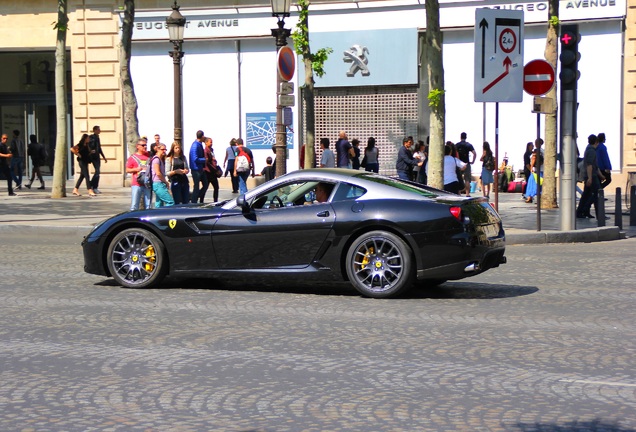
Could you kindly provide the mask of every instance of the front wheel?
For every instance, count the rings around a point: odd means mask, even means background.
[[[412,252],[406,243],[399,237],[391,233],[382,231],[374,231],[364,234],[355,240],[349,248],[346,259],[346,269],[348,277],[353,286],[363,295],[374,298],[385,298],[398,295],[412,285],[414,276]]]
[[[123,231],[116,235],[111,242],[108,249],[107,264],[112,276],[120,285],[130,288],[147,288],[158,284],[163,278],[167,270],[166,265],[164,246],[157,236],[147,230],[139,228],[131,228]]]

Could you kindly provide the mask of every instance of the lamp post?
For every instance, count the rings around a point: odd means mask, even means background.
[[[276,156],[276,177],[286,174],[286,151],[287,147],[286,142],[287,140],[286,127],[283,123],[282,115],[283,111],[283,107],[280,103],[278,95],[283,80],[278,72],[278,66],[277,64],[276,96],[277,94],[276,109],[276,140],[275,144]],[[283,47],[287,45],[287,38],[291,35],[291,30],[284,28],[284,18],[290,16],[290,12],[291,0],[271,0],[272,15],[278,18],[278,27],[270,30],[272,35],[276,41],[277,52]]]
[[[166,19],[169,35],[169,39],[173,46],[173,50],[168,53],[173,58],[174,76],[174,142],[182,144],[182,90],[181,67],[181,60],[184,54],[182,47],[184,36],[184,31],[186,20],[179,11],[180,6],[175,1],[172,7],[173,13]]]

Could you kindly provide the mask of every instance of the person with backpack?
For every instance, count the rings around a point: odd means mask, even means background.
[[[166,177],[165,162],[167,149],[165,144],[159,144],[156,148],[157,154],[150,159],[150,171],[146,175],[146,181],[147,183],[151,174],[152,178],[152,189],[155,195],[155,208],[159,208],[165,206],[173,206],[175,203],[170,190],[170,184]]]
[[[152,189],[145,186],[145,176],[148,165],[149,156],[146,150],[147,146],[147,142],[141,138],[136,142],[136,153],[129,157],[126,164],[126,172],[132,174],[131,185],[131,203],[130,210],[138,210],[140,207],[140,200],[143,196],[145,209],[150,209],[152,194]]]
[[[235,160],[234,171],[235,175],[239,177],[239,193],[243,194],[248,191],[247,184],[247,180],[251,172],[253,178],[254,172],[253,156],[251,150],[244,146],[243,138],[237,138],[237,148],[238,152]]]
[[[464,187],[465,194],[468,198],[470,195],[470,186],[472,179],[471,165],[475,162],[476,157],[476,153],[474,148],[472,144],[466,141],[467,135],[465,132],[462,132],[460,136],[461,140],[455,145],[458,155],[459,160],[466,164],[466,167],[463,171],[464,182],[465,188]],[[471,161],[470,154],[472,152],[472,159]]]
[[[41,184],[41,185],[38,189],[42,190],[45,189],[45,184],[41,172],[40,167],[45,164],[47,156],[46,151],[43,145],[38,142],[36,135],[31,134],[29,138],[30,138],[30,142],[27,149],[27,155],[31,158],[32,164],[32,171],[29,183],[25,185],[26,188],[31,189],[32,184],[34,181],[36,175]]]

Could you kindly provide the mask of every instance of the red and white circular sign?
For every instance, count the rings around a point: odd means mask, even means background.
[[[523,70],[523,87],[525,92],[534,96],[540,96],[545,94],[551,90],[555,82],[555,72],[551,65],[547,61],[538,59],[539,60],[533,60],[526,64]]]

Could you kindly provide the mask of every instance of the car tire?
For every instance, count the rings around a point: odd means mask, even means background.
[[[167,269],[167,261],[165,257],[165,249],[163,244],[156,235],[145,229],[139,228],[131,228],[122,231],[113,238],[109,245],[107,255],[107,265],[112,276],[120,285],[130,288],[145,288],[156,286],[165,276]]]
[[[381,231],[372,231],[359,236],[349,247],[346,258],[346,271],[350,282],[363,295],[374,298],[384,298],[396,296],[412,286],[414,277],[413,260],[412,252],[406,243],[398,236],[389,232]]]

